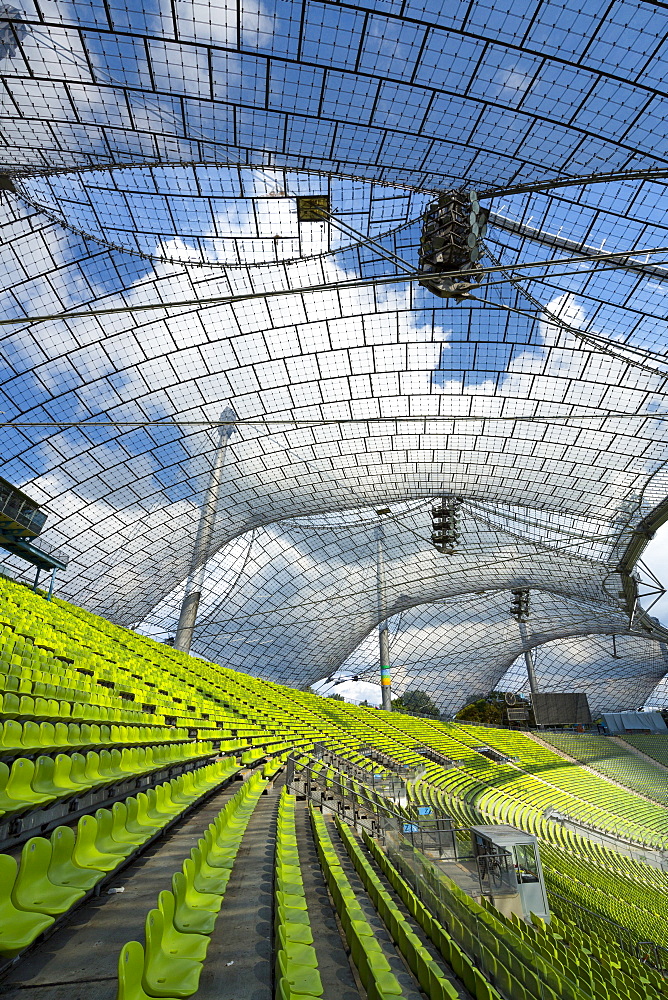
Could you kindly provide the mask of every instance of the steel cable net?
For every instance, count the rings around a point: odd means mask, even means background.
[[[339,667],[382,619],[374,589],[375,507],[388,505],[398,520],[384,526],[393,580],[412,608],[524,583],[553,600],[555,628],[580,598],[582,630],[629,611],[619,562],[639,525],[666,497],[667,426],[665,293],[668,262],[663,149],[655,138],[661,121],[667,11],[625,1],[596,11],[536,2],[504,11],[490,4],[403,4],[401,14],[321,2],[141,4],[27,2],[0,8],[4,165],[0,245],[4,267],[2,392],[4,476],[49,506],[46,540],[67,546],[73,558],[59,593],[119,622],[166,632],[173,628],[180,584],[202,565],[207,596],[192,648],[247,670],[302,685]],[[482,264],[491,269],[471,303],[438,300],[416,282],[422,215],[438,191],[477,189],[490,213]],[[465,546],[452,557],[436,554],[426,539],[429,502],[444,495],[465,498]],[[214,422],[230,408],[238,420],[227,442],[207,545],[198,545],[198,528],[221,446]],[[323,217],[303,211],[303,199],[321,199]],[[496,634],[493,598],[484,641]],[[498,649],[495,670],[506,670],[508,650]],[[9,556],[6,570],[21,575],[23,566]],[[475,669],[461,653],[462,676]],[[235,637],[220,613],[233,614]]]
[[[638,636],[614,634],[604,636],[592,635],[558,640],[541,645],[534,653],[534,664],[537,677],[544,690],[583,692],[587,694],[590,707],[594,716],[602,712],[612,712],[642,708],[646,703],[656,707],[664,707],[666,703],[664,685],[659,683],[668,669],[668,651],[664,643],[650,642]],[[518,659],[496,685],[499,690],[528,693],[526,665]]]
[[[662,645],[637,635],[617,634],[613,645],[611,635],[622,619],[599,606],[585,604],[553,594],[534,595],[529,641],[525,643],[511,614],[508,594],[490,593],[419,607],[404,613],[395,638],[391,642],[393,688],[400,694],[417,689],[425,692],[444,715],[454,715],[465,703],[488,696],[493,690],[529,694],[526,666],[523,655],[516,659],[518,650],[532,647],[537,681],[540,691],[580,691],[586,693],[593,714],[641,707],[649,700],[656,704],[652,693],[668,667]],[[373,678],[374,637],[370,637],[345,662],[335,677]],[[586,634],[600,630],[602,636]]]

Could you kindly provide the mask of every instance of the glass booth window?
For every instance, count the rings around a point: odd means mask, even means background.
[[[518,844],[514,845],[515,859],[515,866],[518,883],[522,884],[539,882],[538,869],[535,848],[533,844]]]

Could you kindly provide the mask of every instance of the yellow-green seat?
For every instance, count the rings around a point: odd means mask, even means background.
[[[192,932],[184,933],[176,929],[174,925],[175,911],[175,899],[173,893],[168,890],[161,890],[158,899],[158,906],[163,918],[163,928],[162,947],[170,955],[182,958],[186,958],[201,962],[205,959],[210,940],[209,936],[202,933]]]
[[[145,938],[146,944],[142,986],[150,996],[187,998],[197,991],[202,966],[199,961],[169,953],[163,948],[164,919],[161,911],[154,909],[147,916],[145,926]]]
[[[50,841],[39,836],[28,840],[22,849],[18,872],[12,893],[13,902],[19,909],[44,913],[56,916],[69,910],[85,893],[84,889],[53,884],[48,875],[53,850]]]
[[[87,815],[82,817],[77,824],[77,833],[72,858],[73,863],[82,869],[95,869],[108,872],[114,870],[124,859],[124,855],[120,853],[111,854],[99,850],[96,844],[98,825],[95,817]]]
[[[54,917],[44,913],[19,909],[11,898],[16,879],[18,866],[14,858],[3,854],[0,858],[0,954],[5,958],[11,958],[27,947],[45,930],[53,924]]]
[[[72,828],[62,826],[55,829],[51,836],[52,853],[48,871],[48,878],[57,885],[69,886],[85,890],[92,888],[95,884],[103,878],[104,872],[97,869],[84,869],[75,864],[72,859],[76,838]]]
[[[144,967],[144,950],[140,942],[130,941],[120,951],[118,965],[118,987],[116,1000],[153,1000],[144,990],[142,986],[142,979]]]
[[[217,911],[200,906],[201,894],[197,893],[187,880],[183,872],[178,872],[173,875],[172,882],[172,887],[175,903],[174,916],[173,920],[175,928],[182,933],[189,933],[210,934],[214,927]],[[222,897],[214,897],[218,900],[222,901]]]
[[[0,809],[4,812],[24,812],[30,809],[49,804],[57,797],[53,794],[35,792],[31,783],[34,775],[35,767],[33,762],[25,758],[17,758],[9,769],[6,764],[0,762]]]

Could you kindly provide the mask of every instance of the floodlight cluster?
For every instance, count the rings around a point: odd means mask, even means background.
[[[396,690],[420,686],[449,711],[498,683],[526,645],[509,611],[512,588],[531,590],[530,645],[545,647],[543,684],[586,685],[594,705],[639,707],[665,671],[657,643],[665,634],[636,604],[635,559],[663,514],[668,446],[666,163],[661,145],[667,11],[629,0],[598,8],[536,0],[504,9],[497,3],[337,4],[321,0],[181,0],[177,3],[26,2],[0,8],[0,69],[4,82],[0,233],[3,274],[2,475],[47,505],[47,541],[68,547],[71,559],[58,593],[92,610],[164,638],[174,634],[185,581],[201,563],[206,589],[192,650],[254,674],[302,686],[338,670],[373,671],[375,629],[386,616],[393,620]],[[435,297],[418,279],[424,215],[443,192],[475,192],[488,216],[473,299],[459,302]],[[430,510],[441,497],[461,497],[460,539],[454,551],[436,553],[430,542]],[[602,634],[626,636],[629,683],[617,683],[619,663],[597,674],[583,644]],[[213,470],[221,466],[219,417],[232,417],[205,552],[196,542]],[[299,210],[306,198],[328,207],[320,216]],[[3,569],[18,576],[25,568],[8,556]],[[379,548],[384,560],[384,593],[378,595]]]

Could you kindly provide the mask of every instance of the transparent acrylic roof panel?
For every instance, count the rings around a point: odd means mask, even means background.
[[[641,517],[665,496],[666,424],[664,290],[667,265],[663,182],[656,179],[504,195],[522,183],[620,170],[656,170],[666,166],[662,136],[666,11],[636,3],[588,5],[546,3],[444,5],[416,0],[402,4],[258,3],[40,3],[27,2],[0,28],[6,166],[20,195],[5,194],[0,247],[7,276],[2,315],[55,314],[51,321],[5,327],[1,407],[10,419],[139,421],[119,428],[27,428],[2,431],[8,475],[50,501],[52,537],[74,543],[78,571],[66,583],[67,591],[136,621],[188,573],[193,536],[217,444],[215,433],[188,421],[213,420],[229,405],[243,418],[314,420],[316,425],[239,426],[228,447],[214,550],[250,530],[287,518],[456,492],[479,503],[489,530],[527,536],[546,549],[546,566],[569,533],[583,536],[596,575]],[[430,193],[455,186],[494,190],[487,262],[514,268],[512,281],[497,270],[480,292],[483,302],[448,306],[397,274],[416,263],[420,227],[413,221]],[[328,191],[335,211],[366,238],[355,243],[333,226],[295,223],[294,195]],[[598,249],[646,251],[632,266],[572,263],[572,256]],[[124,312],[58,318],[90,304]],[[201,305],[214,296],[244,296],[234,303]],[[147,310],[145,306],[179,301],[200,304]],[[548,260],[552,267],[520,271],[518,266]],[[171,427],[142,426],[150,420],[183,422]]]
[[[58,166],[137,161],[241,162],[271,158],[422,187],[466,180],[478,185],[660,162],[665,155],[653,122],[661,123],[667,15],[663,9],[636,2],[590,3],[519,2],[509,11],[485,0],[447,5],[421,0],[405,3],[343,5],[285,0],[260,5],[257,0],[165,3],[33,2],[26,0],[3,39],[10,104],[10,164]]]
[[[174,261],[211,267],[265,264],[298,260],[350,250],[367,237],[379,239],[410,227],[419,232],[419,218],[428,201],[428,195],[350,179],[296,171],[202,165],[173,166],[56,173],[23,178],[14,182],[22,200],[56,221],[109,247],[157,260]],[[329,219],[300,221],[300,198],[326,198],[326,209],[337,216],[334,224]],[[406,238],[417,241],[414,232]]]

